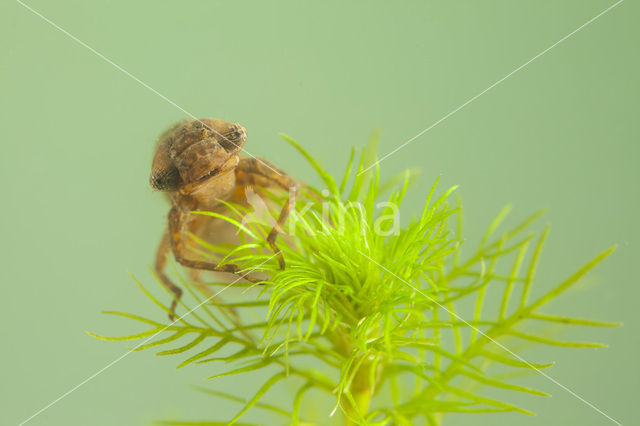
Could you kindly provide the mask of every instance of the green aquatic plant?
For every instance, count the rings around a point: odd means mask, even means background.
[[[566,326],[612,327],[619,324],[545,314],[544,306],[564,292],[613,251],[614,247],[602,252],[561,283],[535,299],[531,295],[536,267],[549,229],[531,232],[540,211],[509,230],[498,232],[510,209],[504,208],[489,226],[478,246],[463,254],[461,201],[450,202],[453,187],[436,196],[436,183],[427,194],[423,211],[401,226],[398,209],[416,173],[410,171],[381,184],[377,165],[373,148],[365,149],[357,162],[354,149],[340,183],[293,139],[282,136],[304,156],[323,181],[326,189],[302,188],[279,244],[287,266],[282,270],[264,238],[271,228],[265,221],[245,221],[250,209],[228,203],[229,216],[208,212],[193,212],[223,219],[236,226],[243,242],[235,247],[214,246],[200,240],[201,254],[229,253],[223,261],[239,265],[241,273],[261,274],[266,278],[258,285],[244,281],[222,283],[181,281],[193,299],[181,305],[188,312],[169,324],[132,314],[111,311],[106,313],[133,319],[148,327],[145,331],[122,337],[93,336],[106,340],[143,340],[134,350],[163,348],[157,355],[183,356],[178,368],[200,363],[211,378],[263,371],[264,384],[248,391],[249,397],[198,387],[204,393],[241,404],[236,416],[215,421],[166,421],[162,424],[203,425],[236,424],[250,409],[265,410],[291,424],[324,424],[332,422],[355,424],[441,425],[446,413],[530,412],[518,406],[489,397],[483,390],[488,387],[548,397],[547,393],[505,380],[505,372],[543,373],[553,364],[528,362],[503,343],[509,338],[539,345],[591,348],[604,347],[597,343],[564,341],[534,326],[536,322]],[[284,407],[266,401],[271,389],[285,380],[296,386]],[[170,309],[137,281],[141,290],[166,314]],[[223,303],[219,293],[233,287],[237,301]],[[320,414],[317,409],[320,393],[334,406]],[[269,193],[274,205],[285,202],[286,194]],[[168,344],[182,342],[178,347],[167,349]]]

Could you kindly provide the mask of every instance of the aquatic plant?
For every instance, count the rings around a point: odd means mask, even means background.
[[[358,157],[353,149],[341,181],[334,179],[296,140],[282,136],[303,155],[327,188],[303,187],[279,244],[287,265],[283,270],[264,239],[270,229],[268,221],[246,221],[250,208],[228,203],[229,216],[211,212],[193,212],[222,218],[237,227],[243,242],[233,247],[199,241],[202,255],[228,253],[223,261],[239,265],[241,273],[265,275],[260,285],[240,280],[232,283],[180,281],[193,299],[181,302],[184,312],[171,324],[123,312],[105,312],[142,323],[148,329],[125,337],[93,336],[106,340],[144,340],[132,350],[163,349],[156,354],[183,357],[177,368],[198,363],[210,380],[229,375],[269,373],[263,384],[241,396],[201,387],[197,389],[218,399],[239,402],[239,410],[233,418],[208,421],[166,421],[162,424],[235,425],[250,410],[265,410],[292,424],[417,424],[442,425],[446,413],[530,412],[524,408],[485,395],[486,386],[545,397],[549,394],[505,379],[509,372],[544,373],[553,363],[530,363],[506,343],[507,338],[537,345],[572,348],[600,348],[600,343],[564,341],[534,323],[568,326],[611,327],[619,324],[548,314],[545,306],[572,286],[615,249],[607,249],[539,297],[531,297],[535,273],[549,229],[533,232],[539,211],[509,230],[500,230],[509,208],[499,212],[476,247],[464,241],[461,198],[451,201],[455,187],[438,194],[437,181],[427,193],[423,211],[401,225],[398,209],[416,173],[408,171],[381,184],[379,168],[376,164],[373,144]],[[297,386],[285,407],[267,401],[271,389],[284,380]],[[166,314],[170,309],[136,280],[142,292]],[[322,394],[333,404],[333,412],[313,410]],[[271,204],[282,205],[288,195],[268,192]],[[219,294],[233,286],[235,302],[223,302]]]

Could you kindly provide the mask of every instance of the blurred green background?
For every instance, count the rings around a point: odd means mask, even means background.
[[[298,139],[332,172],[342,171],[352,145],[363,146],[374,128],[382,130],[381,153],[386,154],[614,3],[606,0],[524,1],[301,2],[297,1],[29,1],[31,7],[194,115],[237,121],[248,127],[248,152],[268,158],[296,177],[318,183],[312,171],[277,134],[282,131]],[[111,335],[132,330],[133,324],[99,314],[105,308],[162,317],[133,285],[128,270],[146,284],[153,284],[148,268],[165,223],[167,205],[147,184],[154,140],[165,127],[186,115],[16,2],[8,0],[0,4],[0,95],[2,208],[0,212],[2,305],[0,367],[0,424],[18,424],[123,354],[131,344],[99,342],[85,334],[85,329]],[[545,219],[553,228],[539,271],[537,292],[559,282],[598,252],[617,242],[620,248],[571,293],[552,305],[550,312],[626,322],[623,328],[590,331],[589,336],[612,346],[603,350],[568,350],[548,348],[525,355],[536,361],[556,360],[551,376],[625,425],[637,421],[639,327],[637,310],[640,289],[633,271],[639,257],[638,193],[640,37],[637,2],[627,0],[383,162],[382,171],[388,176],[410,166],[424,171],[403,209],[406,218],[419,209],[429,185],[441,174],[443,187],[459,183],[466,210],[467,234],[472,244],[504,203],[514,203],[514,218],[522,218],[540,207],[550,207]],[[142,425],[161,418],[224,419],[236,411],[237,405],[218,402],[187,388],[214,373],[209,365],[175,371],[176,359],[159,358],[145,352],[131,354],[32,420],[30,425]],[[450,417],[448,425],[606,425],[608,420],[543,377],[533,377],[528,382],[553,394],[552,398],[513,396],[510,400],[540,414],[535,418],[512,414]],[[259,382],[250,376],[218,381],[217,385],[237,394],[251,394]]]

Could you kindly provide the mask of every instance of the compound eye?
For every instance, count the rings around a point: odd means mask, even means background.
[[[157,190],[166,191],[174,191],[178,189],[182,181],[179,172],[177,168],[173,166],[167,168],[158,170],[153,170],[150,178],[150,182],[152,187]]]
[[[232,124],[227,130],[222,133],[218,139],[221,146],[227,151],[232,152],[236,152],[240,150],[245,141],[247,137],[246,129],[242,126],[237,124]]]

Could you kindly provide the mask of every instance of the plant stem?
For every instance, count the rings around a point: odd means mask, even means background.
[[[351,401],[347,401],[345,404],[345,408],[347,413],[345,424],[349,426],[359,424],[351,419],[358,419],[367,415],[372,395],[372,387],[370,381],[370,377],[369,373],[370,369],[370,365],[367,361],[359,367],[352,383],[352,393],[355,406],[352,405]]]

